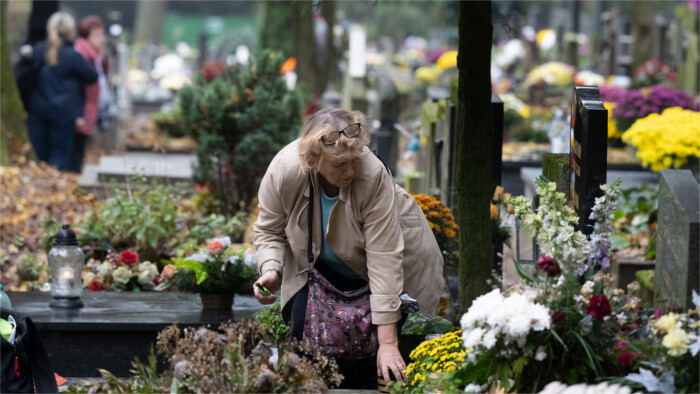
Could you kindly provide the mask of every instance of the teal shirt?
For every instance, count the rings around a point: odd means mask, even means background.
[[[321,247],[319,257],[319,259],[324,261],[333,270],[346,277],[356,279],[361,278],[330,249],[325,240],[328,229],[328,224],[330,213],[332,209],[338,200],[338,196],[334,197],[328,197],[321,187],[321,205],[322,227]]]

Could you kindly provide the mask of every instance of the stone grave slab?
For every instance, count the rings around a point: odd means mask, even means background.
[[[134,356],[143,361],[147,359],[151,346],[155,346],[158,331],[174,323],[183,328],[210,325],[215,328],[222,322],[248,319],[264,307],[251,296],[235,296],[233,308],[229,311],[202,311],[200,295],[175,292],[86,292],[80,297],[86,306],[76,310],[57,310],[49,307],[50,294],[45,292],[8,292],[14,310],[29,316],[36,325],[53,368],[60,375],[66,377],[100,377],[97,368],[107,369],[118,377],[128,377]]]
[[[700,192],[698,183],[689,170],[662,170],[660,175],[657,238],[657,248],[655,274],[655,292],[659,291],[659,296],[655,298],[655,303],[662,305],[665,309],[669,307],[678,307],[683,312],[692,305],[691,298],[693,289],[699,292],[700,276],[699,270],[700,250]]]

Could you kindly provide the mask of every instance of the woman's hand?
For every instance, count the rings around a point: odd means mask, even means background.
[[[76,130],[81,131],[83,131],[85,127],[85,121],[83,117],[79,117],[75,119],[75,124]]]
[[[389,371],[393,373],[395,379],[406,382],[404,373],[406,366],[400,353],[398,348],[397,323],[392,324],[378,325],[377,330],[379,345],[379,349],[377,355],[377,376],[382,377],[386,382],[391,381]]]
[[[405,382],[406,380],[404,373],[406,366],[400,353],[397,344],[380,344],[377,354],[377,375],[382,378],[387,382],[391,381],[389,371],[391,371],[395,379]]]
[[[279,290],[279,277],[277,273],[273,270],[269,270],[260,277],[256,282],[269,290],[271,294],[267,296],[263,295],[258,287],[254,284],[253,286],[254,290],[254,294],[257,299],[261,304],[266,305],[274,303],[277,299],[277,295],[273,294]]]

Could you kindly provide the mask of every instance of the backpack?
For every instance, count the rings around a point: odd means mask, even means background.
[[[1,337],[1,346],[0,393],[58,393],[56,379],[41,341],[38,332],[30,318],[22,314],[4,309],[0,309],[0,316],[7,320],[10,315],[14,318],[16,325],[16,330],[13,344]]]
[[[28,112],[31,101],[31,97],[38,83],[39,74],[44,62],[39,62],[35,60],[34,56],[22,56],[19,61],[15,64],[14,69],[15,78],[22,102],[26,111]]]

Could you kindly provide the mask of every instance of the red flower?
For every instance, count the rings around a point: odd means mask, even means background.
[[[99,281],[95,280],[96,281],[91,282],[89,286],[89,290],[92,291],[101,291],[103,290],[102,286]]]
[[[622,341],[618,341],[615,346],[615,350],[618,352],[623,351],[629,349],[629,345],[626,342]]]
[[[125,251],[120,253],[119,260],[123,263],[128,265],[132,265],[138,262],[139,258],[138,254],[134,252],[129,251]]]
[[[617,359],[620,365],[624,367],[630,367],[633,365],[633,361],[636,356],[634,352],[627,352],[621,354],[617,356]]]
[[[555,277],[561,274],[561,269],[557,262],[552,258],[548,256],[543,255],[539,257],[539,258],[536,264],[537,269],[546,273],[550,277]]]
[[[196,185],[196,192],[200,193],[198,192],[206,191],[210,193],[213,193],[213,186],[208,182],[205,183]]]
[[[551,318],[553,324],[557,325],[561,325],[565,323],[566,319],[566,314],[563,310],[559,309],[554,309],[549,311],[549,314]]]
[[[207,245],[207,249],[209,253],[216,255],[222,254],[225,249],[223,245],[220,241],[212,241]]]
[[[607,298],[604,294],[598,294],[591,297],[588,303],[587,308],[587,313],[592,316],[596,317],[597,319],[602,320],[607,316],[611,315],[611,307],[609,302]]]
[[[159,275],[157,275],[156,277],[155,275],[154,281],[154,285],[157,286],[161,283],[161,279]]]

